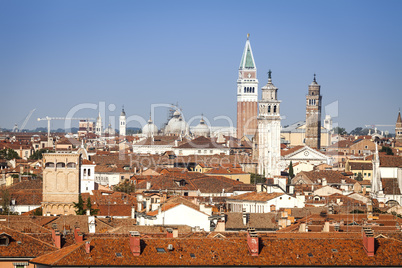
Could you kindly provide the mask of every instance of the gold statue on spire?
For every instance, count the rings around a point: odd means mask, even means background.
[[[249,40],[249,38],[250,34],[248,32],[247,36],[247,40]]]

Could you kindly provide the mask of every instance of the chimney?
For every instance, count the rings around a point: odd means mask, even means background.
[[[226,230],[225,223],[225,219],[221,219],[217,221],[217,224],[215,230],[217,232],[225,232]]]
[[[86,211],[86,215],[89,216],[90,216],[90,210],[88,208]]]
[[[327,181],[326,178],[323,178],[322,181],[322,186],[326,186],[327,185]]]
[[[142,204],[143,203],[139,202],[137,204],[137,210],[140,212],[142,209]]]
[[[149,181],[147,181],[146,184],[146,190],[150,190],[151,186],[151,182]]]
[[[167,236],[165,237],[169,238],[173,238],[173,230],[174,229],[170,228],[165,229],[167,230]]]
[[[75,227],[74,232],[74,236],[76,243],[82,242],[83,240],[83,236],[81,232],[80,234],[80,229],[79,227]]]
[[[306,223],[301,223],[299,227],[299,232],[304,232],[308,231],[307,226],[306,228]]]
[[[256,233],[254,228],[249,228],[247,234],[247,241],[248,249],[251,255],[254,256],[258,256],[259,254],[259,238]]]
[[[372,229],[370,228],[362,228],[364,229],[363,234],[363,246],[365,251],[368,256],[374,256],[375,254],[375,242],[374,233]]]
[[[243,212],[242,216],[243,220],[243,225],[247,225],[248,221],[247,218],[247,214]]]
[[[173,238],[177,238],[178,236],[178,229],[173,229]]]
[[[141,252],[140,241],[140,235],[138,231],[130,231],[130,249],[134,257],[135,256],[140,256]]]
[[[178,140],[175,140],[175,146],[173,147],[178,147]]]
[[[330,228],[329,227],[329,222],[327,221],[325,221],[324,226],[322,232],[329,232]]]
[[[85,244],[85,250],[87,254],[89,254],[91,249],[90,246],[90,241],[86,241]]]
[[[54,238],[54,242],[55,246],[59,249],[61,249],[61,235],[59,231],[55,231]]]
[[[135,217],[135,206],[132,206],[131,211],[131,219],[134,219]]]

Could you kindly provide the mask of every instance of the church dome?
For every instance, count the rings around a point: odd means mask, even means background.
[[[202,136],[206,137],[210,136],[210,129],[206,123],[205,125],[205,122],[203,118],[202,117],[199,124],[193,128],[193,134],[196,136]]]
[[[115,135],[115,131],[111,126],[111,124],[109,124],[107,128],[106,128],[104,133],[112,136]]]
[[[188,124],[184,121],[181,114],[179,110],[176,110],[173,115],[173,116],[169,121],[165,129],[165,134],[168,135],[184,135],[188,134],[188,130],[189,128]]]
[[[158,129],[157,127],[150,118],[148,121],[148,122],[142,129],[142,133],[148,137],[153,136],[151,135],[156,135],[158,133]]]

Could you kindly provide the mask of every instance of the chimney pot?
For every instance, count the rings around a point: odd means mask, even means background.
[[[86,241],[85,244],[85,250],[88,255],[90,252],[90,241]]]

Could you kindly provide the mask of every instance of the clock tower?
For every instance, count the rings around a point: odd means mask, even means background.
[[[277,94],[278,88],[273,85],[271,77],[271,70],[268,73],[268,82],[262,89],[262,98],[259,102],[258,129],[256,136],[258,161],[258,173],[270,178],[281,175],[280,161],[281,157],[281,152],[280,148],[281,136],[280,132],[281,128],[280,105],[281,101],[277,99]]]
[[[257,71],[249,39],[249,34],[248,34],[241,61],[238,72],[237,87],[237,138],[241,139],[245,135],[255,135],[257,127],[258,99],[258,88]]]

